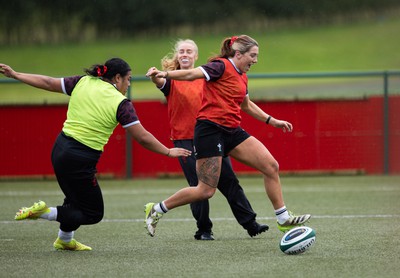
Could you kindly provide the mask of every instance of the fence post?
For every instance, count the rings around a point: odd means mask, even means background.
[[[125,152],[126,156],[126,171],[125,178],[127,179],[131,179],[132,177],[132,138],[130,134],[127,130],[125,130],[126,138],[126,148]],[[131,86],[128,87],[127,97],[130,101],[131,99]]]
[[[389,140],[389,107],[389,96],[388,79],[389,73],[386,71],[383,72],[384,82],[384,88],[383,109],[383,141],[384,139],[383,144],[384,149],[383,158],[384,167],[383,172],[386,175],[390,174],[389,173]]]

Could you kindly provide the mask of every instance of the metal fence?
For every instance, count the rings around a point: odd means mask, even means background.
[[[301,78],[364,78],[373,77],[382,78],[382,91],[384,99],[383,104],[383,125],[384,149],[383,153],[384,169],[384,174],[388,174],[390,166],[389,163],[389,132],[390,134],[389,125],[389,78],[392,76],[400,76],[400,70],[387,70],[385,71],[365,71],[343,72],[325,72],[303,73],[270,73],[248,74],[248,79],[278,79]],[[127,151],[127,161],[126,165],[127,169],[127,177],[131,178],[132,156],[131,157],[132,147],[130,135],[127,132],[127,143],[126,147]],[[137,77],[132,79],[135,81],[148,81],[148,78],[142,77]],[[127,98],[131,99],[131,92],[129,87]]]
[[[400,77],[400,70],[389,70],[385,71],[368,71],[346,72],[326,72],[304,73],[272,73],[248,74],[248,79],[277,79],[310,78],[369,78],[373,77],[376,78],[382,78],[383,110],[383,144],[384,144],[383,148],[384,174],[388,174],[390,166],[389,163],[389,137],[390,133],[389,124],[389,83],[390,77],[396,76]],[[132,150],[131,137],[127,132],[126,149],[126,168],[127,178],[131,178],[132,158]],[[17,83],[20,82],[12,79],[0,79],[0,84],[11,83]],[[144,77],[133,77],[132,82],[143,81],[148,81],[148,78]],[[129,87],[127,97],[131,100],[131,87]]]

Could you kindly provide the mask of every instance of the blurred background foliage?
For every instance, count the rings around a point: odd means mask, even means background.
[[[267,29],[270,31],[277,28],[282,28],[341,22],[349,22],[363,18],[376,18],[400,9],[400,1],[396,0],[283,0],[277,1],[255,0],[222,0],[218,1],[212,0],[192,1],[172,0],[164,1],[130,0],[120,1],[98,0],[87,1],[75,0],[42,0],[38,1],[6,0],[0,0],[0,45],[41,44],[69,42],[82,42],[95,41],[101,39],[120,39],[138,37],[145,38],[163,36],[215,35],[225,32],[234,32],[251,30],[256,32]]]
[[[390,0],[373,1],[369,0],[282,0],[278,1],[258,0],[237,1],[215,0],[189,1],[177,0],[161,1],[129,0],[116,2],[101,0],[79,1],[52,0],[12,1],[0,0],[0,62],[10,64],[16,70],[56,76],[66,76],[84,73],[82,69],[96,63],[101,63],[112,57],[121,57],[131,64],[134,77],[143,78],[149,66],[159,66],[161,57],[170,52],[177,38],[190,38],[195,40],[200,50],[197,66],[203,64],[209,56],[219,52],[220,42],[225,37],[242,34],[248,34],[257,40],[260,46],[260,53],[257,65],[252,69],[250,74],[257,73],[388,70],[400,68],[400,54],[398,50],[400,43],[400,1]],[[254,79],[248,84],[253,99],[299,99],[352,97],[362,97],[373,94],[381,94],[383,83],[381,78],[341,79]],[[69,100],[62,95],[52,94],[21,84],[2,82],[0,86],[0,105],[23,103],[65,103]],[[131,87],[135,99],[164,99],[161,93],[145,78],[142,82],[135,82]],[[391,93],[399,93],[400,79],[395,75],[390,81],[389,89]],[[0,81],[7,79],[0,75]]]

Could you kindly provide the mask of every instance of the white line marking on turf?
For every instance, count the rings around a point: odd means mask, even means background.
[[[400,218],[400,215],[393,214],[383,215],[379,214],[377,215],[313,215],[311,219],[347,219],[368,218]],[[100,222],[111,223],[125,223],[140,222],[144,222],[144,218],[139,219],[104,219]],[[165,222],[195,222],[194,218],[163,218],[162,221]],[[5,224],[26,223],[33,223],[33,221],[0,221],[0,224]],[[236,218],[213,218],[212,216],[211,221],[236,221]],[[276,220],[276,217],[257,217],[257,220]],[[39,222],[34,221],[37,223]]]
[[[335,192],[339,193],[358,192],[396,192],[400,191],[400,187],[391,187],[386,186],[370,188],[366,188],[362,186],[356,188],[352,187],[336,188],[332,188],[328,186],[313,186],[294,188],[286,188],[283,185],[283,191],[287,193],[305,192],[328,193]],[[174,193],[180,188],[167,188],[163,189],[147,189],[139,190],[135,189],[119,190],[114,190],[103,189],[102,191],[105,196],[132,195],[164,194],[169,195]],[[56,189],[54,190],[28,191],[23,192],[17,191],[4,191],[0,192],[0,196],[63,196],[61,190]],[[258,188],[245,188],[245,193],[265,193],[265,189],[261,186]]]

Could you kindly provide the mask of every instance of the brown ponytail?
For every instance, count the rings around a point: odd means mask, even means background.
[[[213,56],[208,59],[209,62],[214,60],[218,58],[232,58],[235,54],[236,51],[239,51],[240,53],[244,53],[249,51],[253,46],[258,46],[258,45],[257,41],[250,37],[246,35],[242,35],[238,36],[234,36],[227,38],[224,39],[221,44],[220,54]]]

